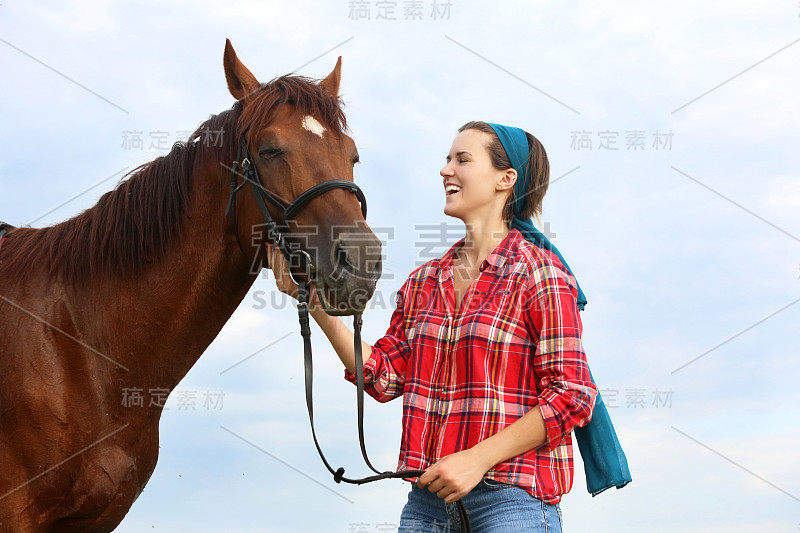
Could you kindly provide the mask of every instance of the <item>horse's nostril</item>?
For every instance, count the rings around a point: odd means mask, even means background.
[[[352,270],[354,267],[350,260],[348,252],[345,245],[339,240],[336,246],[336,264],[339,269],[346,270]]]
[[[342,234],[331,244],[330,253],[333,270],[329,277],[342,281],[346,278],[353,277],[361,282],[371,283],[381,276],[381,250],[379,242],[374,242],[363,234]]]
[[[341,241],[338,240],[336,250],[336,260],[337,264],[342,264],[347,262],[347,255],[346,251],[342,245]]]

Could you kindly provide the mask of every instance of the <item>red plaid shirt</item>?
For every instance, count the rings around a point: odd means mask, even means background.
[[[459,309],[454,313],[453,256],[464,240],[457,242],[442,258],[430,261],[413,272],[399,291],[397,304],[386,335],[375,343],[365,367],[366,392],[382,403],[403,395],[404,403],[399,469],[425,469],[442,457],[472,447],[515,421],[539,404],[546,427],[547,441],[541,446],[494,466],[485,477],[519,486],[546,503],[556,503],[572,487],[573,465],[571,432],[575,426],[583,426],[590,420],[597,388],[592,384],[581,340],[582,326],[576,302],[576,282],[555,255],[526,241],[518,231],[513,229],[480,266],[480,273],[463,297]],[[354,375],[346,371],[346,379],[354,382]]]

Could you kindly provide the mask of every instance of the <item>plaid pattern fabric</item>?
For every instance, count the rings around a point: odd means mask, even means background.
[[[480,266],[480,273],[463,297],[458,310],[454,310],[453,253],[464,244],[462,238],[442,258],[430,261],[413,272],[400,290],[387,334],[376,342],[365,366],[366,392],[382,403],[402,395],[404,403],[399,469],[425,469],[442,457],[471,447],[517,420],[538,404],[545,420],[547,439],[544,445],[494,466],[486,477],[520,486],[546,503],[556,503],[572,487],[573,467],[571,430],[590,421],[597,389],[591,381],[581,339],[582,326],[576,302],[576,282],[555,255],[526,241],[518,231],[513,229]],[[346,380],[355,381],[354,375],[345,371]]]

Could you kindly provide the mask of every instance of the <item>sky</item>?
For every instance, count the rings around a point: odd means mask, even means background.
[[[444,215],[440,169],[459,126],[474,119],[520,126],[541,139],[551,163],[551,184],[544,201],[543,228],[565,256],[590,301],[582,315],[587,358],[610,411],[634,477],[630,486],[591,497],[587,492],[577,449],[574,487],[561,501],[565,532],[787,532],[800,530],[800,339],[800,181],[796,131],[800,116],[800,5],[796,2],[500,2],[418,0],[417,9],[407,0],[121,2],[1,0],[0,5],[0,219],[16,225],[47,226],[67,219],[90,207],[128,171],[159,156],[208,117],[233,105],[222,71],[223,43],[230,38],[241,60],[262,82],[290,72],[323,79],[342,55],[342,95],[351,132],[362,158],[354,177],[369,199],[368,222],[384,240],[384,273],[364,318],[364,339],[374,343],[388,327],[394,293],[414,267],[444,251],[463,235],[463,225]],[[301,342],[293,302],[278,293],[265,271],[214,342],[171,395],[161,422],[160,460],[152,477],[117,532],[394,532],[409,486],[397,480],[359,487],[335,485],[316,455],[304,409]],[[317,432],[329,458],[353,475],[366,472],[357,449],[355,395],[323,333],[313,328]],[[366,411],[367,445],[374,463],[390,470],[397,465],[401,404],[369,402]]]

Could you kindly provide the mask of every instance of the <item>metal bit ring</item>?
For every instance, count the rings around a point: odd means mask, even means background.
[[[295,250],[291,252],[291,255],[300,254],[305,255],[306,259],[306,274],[309,283],[313,282],[315,278],[316,269],[313,263],[309,254],[304,250]],[[290,263],[289,273],[291,280],[297,285],[299,285],[299,281],[295,278],[292,272],[291,264]]]

